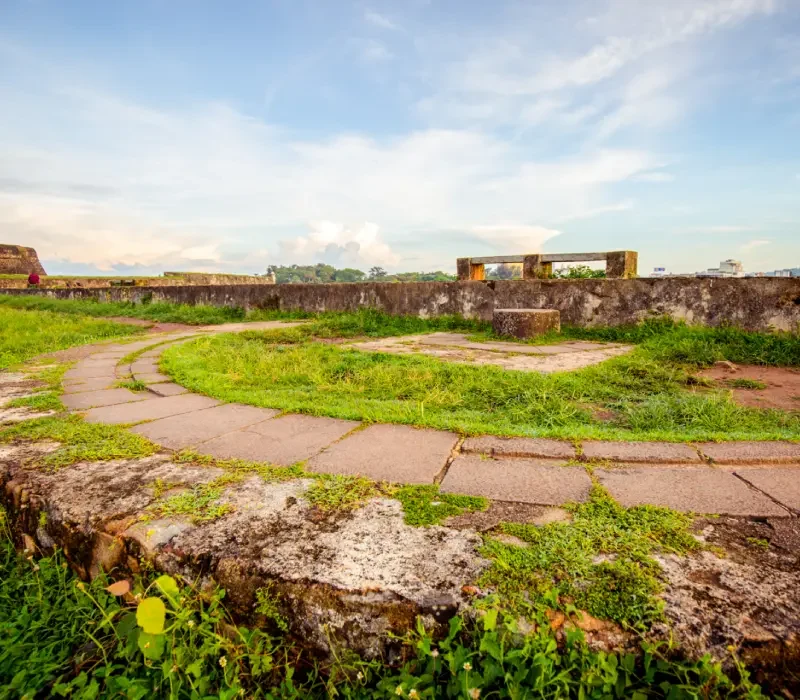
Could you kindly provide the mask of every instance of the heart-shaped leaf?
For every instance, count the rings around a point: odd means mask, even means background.
[[[130,591],[130,584],[128,580],[120,580],[106,587],[106,591],[115,596],[122,596]]]
[[[164,628],[166,609],[162,599],[155,597],[149,597],[144,599],[139,603],[136,614],[137,624],[148,634],[157,635],[162,633]]]

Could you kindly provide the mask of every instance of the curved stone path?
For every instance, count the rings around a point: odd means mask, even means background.
[[[375,480],[416,484],[438,483],[445,492],[484,496],[493,500],[545,505],[587,500],[592,483],[589,471],[622,505],[654,504],[692,512],[762,517],[800,516],[800,444],[772,442],[682,444],[585,441],[579,445],[555,440],[485,436],[462,438],[456,433],[391,424],[375,424],[295,414],[239,404],[227,404],[189,392],[159,372],[158,359],[168,345],[210,333],[271,329],[295,324],[268,322],[218,325],[185,332],[151,336],[138,342],[97,345],[97,351],[79,362],[65,374],[63,403],[71,410],[81,412],[90,423],[135,424],[131,430],[170,450],[190,449],[222,459],[235,458],[286,465],[304,461],[309,470],[334,474],[360,474]],[[147,392],[135,392],[115,386],[128,377],[147,383]],[[119,364],[124,356],[143,349],[132,364]]]

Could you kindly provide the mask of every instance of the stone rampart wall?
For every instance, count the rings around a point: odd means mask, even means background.
[[[385,283],[254,285],[209,285],[145,287],[116,287],[102,289],[6,290],[13,294],[35,293],[60,298],[97,298],[109,301],[163,300],[178,303],[320,312],[325,311],[351,311],[367,307],[377,308],[391,314],[429,316],[456,314],[490,321],[494,308],[547,308],[560,310],[562,325],[604,326],[634,323],[653,316],[666,315],[692,323],[709,325],[732,324],[755,330],[795,330],[800,328],[800,278],[751,278],[743,279],[675,278],[641,279],[607,279]]]

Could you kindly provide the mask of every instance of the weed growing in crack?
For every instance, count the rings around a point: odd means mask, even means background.
[[[663,605],[656,596],[662,589],[659,566],[650,555],[657,551],[685,554],[703,547],[690,533],[691,516],[665,508],[650,506],[622,507],[602,487],[595,485],[588,503],[566,505],[573,517],[570,523],[555,522],[540,527],[516,523],[503,523],[498,530],[521,540],[528,546],[515,546],[487,536],[482,553],[494,562],[481,579],[481,585],[492,587],[508,601],[511,607],[546,599],[545,605],[584,609],[594,616],[641,629],[647,628],[660,617]]]
[[[147,391],[147,385],[144,381],[135,379],[125,379],[127,380],[122,380],[116,383],[117,388],[124,388],[134,392],[142,392]]]
[[[487,509],[489,502],[486,498],[445,493],[441,493],[438,485],[406,485],[395,488],[391,496],[400,501],[403,506],[406,524],[416,526],[441,525],[447,518],[459,515],[466,511],[482,511]]]
[[[193,523],[200,523],[213,521],[232,511],[232,507],[228,504],[220,502],[224,489],[216,485],[210,484],[197,484],[182,492],[159,501],[150,507],[150,512],[159,517],[188,517]]]
[[[316,475],[315,480],[303,496],[307,500],[313,505],[325,511],[346,511],[353,510],[361,506],[368,500],[386,493],[387,485],[382,485],[360,476],[340,475]]]

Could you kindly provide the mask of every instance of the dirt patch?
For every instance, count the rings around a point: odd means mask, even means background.
[[[720,364],[700,372],[698,376],[714,380],[718,386],[732,389],[735,401],[741,405],[758,408],[772,408],[793,411],[800,411],[800,369],[781,367],[768,367],[752,365],[724,365]],[[736,386],[737,380],[748,380],[765,385],[765,388],[741,388]]]
[[[478,342],[469,340],[465,334],[445,333],[402,336],[354,343],[348,346],[361,351],[397,354],[411,354],[432,356],[444,361],[478,366],[491,365],[509,370],[530,371],[549,373],[574,370],[600,363],[610,358],[630,352],[633,348],[629,346],[607,343],[594,343],[579,341],[564,342],[552,345],[530,345],[507,342]]]

